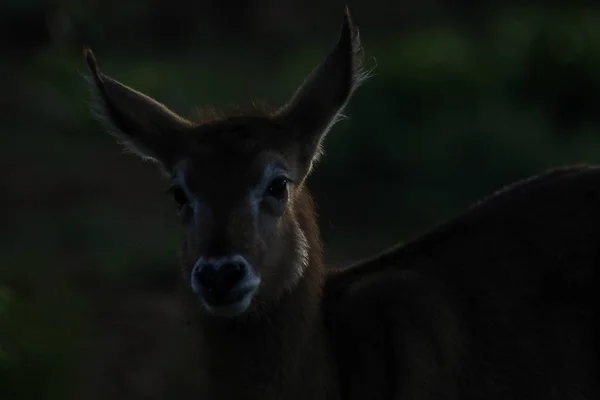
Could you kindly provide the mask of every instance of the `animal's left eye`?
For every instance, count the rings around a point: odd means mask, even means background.
[[[269,186],[266,194],[280,200],[284,199],[287,195],[287,192],[289,180],[284,177],[278,177],[273,180]]]
[[[178,210],[181,210],[188,205],[189,205],[189,201],[187,196],[183,189],[177,185],[175,184],[174,184],[166,190],[166,193],[171,195],[174,199],[177,205]]]
[[[182,189],[178,187],[174,187],[172,190],[172,194],[179,208],[183,207],[188,203],[188,199],[185,193]]]

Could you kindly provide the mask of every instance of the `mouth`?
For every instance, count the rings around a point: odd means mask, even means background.
[[[219,317],[230,318],[238,316],[244,313],[249,307],[260,284],[260,278],[247,280],[224,295],[215,293],[207,292],[200,296],[202,302],[204,307],[211,315]]]

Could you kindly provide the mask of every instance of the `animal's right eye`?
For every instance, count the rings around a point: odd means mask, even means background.
[[[189,202],[185,193],[181,188],[177,187],[176,186],[173,190],[172,194],[176,202],[180,208],[184,206]]]
[[[167,191],[169,194],[170,192],[174,199],[177,204],[178,209],[180,210],[185,206],[187,205],[189,201],[187,197],[187,196],[182,188],[176,185],[172,185]]]
[[[278,200],[284,199],[287,195],[287,188],[289,180],[285,177],[278,177],[273,180],[270,184],[267,190],[267,194],[273,197]]]

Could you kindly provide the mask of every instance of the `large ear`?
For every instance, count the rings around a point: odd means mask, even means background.
[[[339,39],[335,47],[320,65],[312,71],[290,100],[278,113],[275,117],[282,119],[294,132],[297,143],[300,147],[300,158],[308,173],[312,164],[321,153],[321,143],[326,133],[342,116],[342,112],[353,92],[369,75],[363,71],[363,52],[360,41],[358,29],[353,26],[348,8],[346,7],[343,23]]]
[[[120,141],[130,150],[144,159],[148,159],[158,163],[165,170],[170,170],[181,148],[184,134],[192,126],[190,122],[180,117],[163,105],[151,98],[110,78],[102,73],[99,68],[94,55],[90,49],[86,49],[84,53],[87,63],[92,74],[91,84],[95,95],[93,107],[96,115],[110,133]]]

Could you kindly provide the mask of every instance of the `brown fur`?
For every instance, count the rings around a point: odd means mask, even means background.
[[[311,239],[311,255],[310,266],[294,290],[284,294],[274,303],[244,317],[231,320],[216,320],[204,314],[194,299],[190,299],[191,313],[196,316],[192,323],[197,327],[202,357],[198,367],[199,391],[205,395],[198,398],[230,399],[234,398],[247,399],[335,399],[338,392],[336,372],[330,351],[327,333],[322,323],[321,294],[324,278],[321,257],[321,248],[310,195],[304,191],[303,207],[298,209],[296,216]]]
[[[86,54],[100,102],[100,108],[113,133],[137,153],[158,163],[175,184],[182,186],[195,203],[179,212],[187,233],[180,259],[199,350],[192,353],[199,399],[475,399],[593,399],[595,391],[591,294],[600,237],[600,168],[574,167],[551,172],[510,188],[472,207],[468,212],[419,239],[343,270],[325,274],[313,202],[304,181],[321,152],[322,138],[339,117],[351,95],[363,78],[358,35],[347,13],[338,45],[297,91],[288,104],[273,113],[222,118],[211,112],[203,122],[193,123],[175,115],[165,107],[102,74],[90,50]],[[215,317],[205,310],[189,287],[190,272],[199,257],[234,253],[243,254],[261,274],[261,284],[247,311],[232,318]],[[292,180],[283,210],[274,211],[260,199],[258,214],[248,196],[270,162],[275,162]],[[294,274],[299,271],[301,233],[308,240],[307,266],[297,281]]]
[[[381,387],[382,398],[421,399],[539,399],[597,399],[594,316],[595,269],[600,262],[598,247],[600,243],[600,167],[574,166],[550,171],[511,186],[478,203],[462,215],[413,241],[341,271],[331,273],[325,286],[327,315],[326,322],[333,334],[343,390],[343,399],[359,399],[365,387]],[[379,330],[364,322],[374,319],[379,323]],[[357,351],[356,342],[365,343]]]

